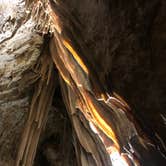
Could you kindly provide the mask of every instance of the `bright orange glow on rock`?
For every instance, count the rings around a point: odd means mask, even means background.
[[[68,49],[73,56],[74,58],[78,63],[84,71],[87,75],[89,73],[87,67],[86,66],[80,57],[72,47],[66,40],[63,40],[63,42],[64,46]]]
[[[114,132],[110,125],[108,124],[107,123],[100,115],[98,112],[100,111],[97,110],[98,108],[93,102],[90,96],[91,95],[87,95],[89,94],[85,92],[84,95],[85,93],[85,98],[87,99],[87,103],[93,116],[95,124],[111,139],[114,143],[116,148],[118,149],[116,150],[119,150],[119,146],[118,141]]]

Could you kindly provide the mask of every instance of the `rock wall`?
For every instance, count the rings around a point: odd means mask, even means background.
[[[5,1],[2,3],[7,5],[1,9],[0,22],[0,165],[4,166],[8,165],[10,166],[14,164],[13,161],[16,157],[17,150],[21,135],[27,115],[29,109],[32,93],[34,80],[40,76],[33,70],[33,66],[35,65],[40,54],[41,46],[43,42],[43,38],[36,33],[31,31],[33,29],[34,23],[30,20],[26,20],[25,15],[25,11],[24,4],[19,1]]]

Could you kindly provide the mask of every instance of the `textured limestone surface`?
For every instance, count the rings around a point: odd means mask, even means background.
[[[5,1],[0,1],[0,165],[12,165],[15,158],[17,149],[21,134],[29,107],[30,103],[31,95],[33,88],[32,84],[35,79],[39,76],[33,71],[33,67],[37,61],[40,54],[40,49],[43,41],[41,36],[32,31],[34,24],[32,20],[25,20],[25,13],[24,4],[20,1],[12,1],[9,0]]]

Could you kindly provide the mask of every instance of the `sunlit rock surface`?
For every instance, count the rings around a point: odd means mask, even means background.
[[[0,165],[6,166],[11,166],[15,158],[21,133],[29,107],[31,94],[31,91],[33,87],[31,84],[33,83],[31,79],[37,77],[33,70],[33,67],[37,60],[40,54],[40,50],[42,42],[42,37],[32,31],[34,24],[31,20],[25,20],[25,12],[24,3],[20,1],[5,0],[1,0],[0,3]]]

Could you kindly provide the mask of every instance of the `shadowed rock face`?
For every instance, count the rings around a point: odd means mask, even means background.
[[[109,72],[110,76],[109,78],[110,86],[116,91],[126,98],[129,103],[133,108],[136,115],[144,127],[144,121],[147,122],[165,141],[165,127],[164,122],[166,103],[166,99],[164,96],[166,88],[165,85],[166,81],[165,76],[166,72],[165,63],[165,30],[166,22],[165,24],[166,12],[165,14],[166,4],[164,0],[154,0],[149,3],[149,1],[133,1],[129,0],[124,2],[122,0],[109,2],[105,1],[100,2],[97,4],[95,0],[90,2],[87,0],[78,4],[78,7],[70,7],[73,12],[78,13],[78,16],[83,28],[82,32],[86,42],[92,52],[92,56],[94,57],[94,62],[98,68],[98,72],[104,72],[106,77]]]
[[[40,50],[42,42],[42,37],[30,31],[35,24],[30,20],[26,22],[22,22],[25,18],[24,4],[19,2],[14,1],[13,3],[7,1],[3,3],[7,5],[1,11],[2,13],[0,23],[0,80],[0,165],[12,165],[15,159],[19,141],[21,136],[22,128],[23,130],[25,120],[29,109],[31,98],[31,92],[33,88],[32,84],[33,78],[38,76],[32,70],[32,69],[38,58],[40,54]]]
[[[166,24],[164,21],[166,18],[166,5],[165,1],[155,1],[150,1],[150,5],[147,1],[138,2],[132,5],[132,8],[126,7],[128,8],[122,7],[121,10],[124,14],[118,17],[117,21],[112,25],[116,28],[119,24],[125,31],[120,35],[123,39],[117,48],[114,52],[112,63],[112,68],[111,75],[114,89],[127,99],[127,100],[133,109],[136,117],[137,117],[141,125],[150,136],[152,139],[156,133],[158,135],[165,141],[166,137],[165,133],[166,129],[165,120],[166,114],[165,110],[166,106],[166,100],[165,96],[166,92],[166,80],[165,76],[166,72],[165,64],[164,63],[166,59],[165,54],[166,54],[165,49],[166,38],[165,36],[166,32],[165,30]],[[128,20],[128,26],[125,27],[122,23],[124,19]],[[116,34],[113,35],[117,36]]]
[[[165,96],[166,90],[166,80],[165,76],[166,72],[165,63],[165,42],[166,44],[165,30],[166,22],[165,24],[166,15],[165,11],[166,7],[166,2],[162,0],[143,1],[139,0],[129,0],[124,2],[123,0],[113,1],[115,0],[110,1],[104,0],[103,1],[89,0],[80,1],[74,0],[71,1],[65,0],[65,4],[70,12],[78,18],[80,25],[80,33],[83,37],[85,43],[89,50],[91,58],[88,58],[95,64],[98,73],[102,82],[108,81],[105,85],[116,92],[117,92],[126,99],[132,108],[135,115],[144,130],[148,133],[151,138],[154,137],[155,133],[160,136],[164,140],[166,140],[165,130],[166,128],[165,121],[166,115],[165,111],[166,105],[166,100]]]

